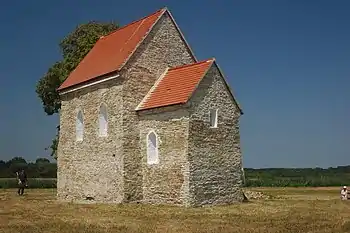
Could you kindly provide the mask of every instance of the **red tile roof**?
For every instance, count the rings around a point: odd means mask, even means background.
[[[140,104],[136,110],[144,110],[153,108],[186,103],[189,99],[191,95],[195,90],[198,84],[209,68],[210,68],[214,61],[214,59],[210,59],[196,63],[185,65],[173,68],[168,69],[164,75],[158,79],[158,80],[144,99]]]
[[[94,46],[77,67],[71,73],[68,77],[58,89],[61,90],[93,79],[100,76],[119,70],[138,46],[138,45],[148,33],[152,27],[163,14],[167,10],[164,8],[146,17],[120,28],[106,36],[99,39]]]

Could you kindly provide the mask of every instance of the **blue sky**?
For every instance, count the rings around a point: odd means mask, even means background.
[[[285,0],[267,0],[185,1],[118,1],[114,0],[86,1],[70,1],[66,0],[54,1],[26,1],[12,0],[2,4],[0,11],[0,26],[1,30],[0,45],[1,112],[0,117],[0,159],[9,159],[15,156],[22,156],[28,160],[34,160],[39,157],[48,157],[48,152],[43,149],[49,145],[55,133],[55,127],[58,122],[58,116],[46,116],[35,92],[36,83],[52,64],[61,57],[58,42],[79,24],[92,20],[110,21],[115,20],[122,25],[147,15],[164,6],[168,7],[199,60],[214,57],[223,70],[245,113],[241,119],[241,138],[245,167],[325,167],[350,164],[350,137],[349,133],[350,109],[349,105],[350,93],[350,13],[350,1],[344,0],[325,1]]]

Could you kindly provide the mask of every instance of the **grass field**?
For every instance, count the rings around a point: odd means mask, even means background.
[[[20,197],[16,195],[16,190],[0,190],[0,233],[47,233],[58,232],[63,233],[122,232],[126,233],[137,232],[157,232],[161,233],[172,232],[186,233],[191,232],[197,233],[202,232],[221,232],[225,233],[232,232],[262,232],[285,233],[330,232],[335,233],[350,232],[350,201],[339,201],[339,188],[262,188],[252,190],[261,192],[277,197],[270,200],[253,200],[247,203],[236,204],[222,207],[186,208],[163,206],[133,205],[129,204],[125,205],[81,204],[61,203],[55,202],[55,190],[42,189],[28,190],[25,196]]]

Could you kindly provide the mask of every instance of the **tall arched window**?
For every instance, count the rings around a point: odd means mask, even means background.
[[[210,127],[215,128],[217,128],[218,124],[218,109],[211,109],[210,112]]]
[[[83,140],[84,128],[84,124],[83,115],[81,110],[79,110],[77,115],[76,122],[76,139],[77,141],[81,141]]]
[[[108,127],[107,108],[108,107],[104,104],[101,104],[99,111],[99,136],[105,137],[106,135],[107,137]]]
[[[158,139],[156,134],[152,131],[147,136],[147,163],[150,164],[156,164],[159,162],[158,151]]]

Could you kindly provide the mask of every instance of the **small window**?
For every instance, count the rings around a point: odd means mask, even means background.
[[[210,110],[210,127],[215,128],[217,127],[218,121],[218,110],[216,109],[212,110]]]
[[[157,136],[154,132],[150,132],[147,136],[147,163],[150,164],[156,164],[159,162],[158,153],[158,140]]]
[[[108,128],[107,108],[105,104],[103,104],[100,106],[99,113],[99,136],[104,137],[106,137],[107,136]]]
[[[84,130],[84,126],[83,115],[81,110],[80,109],[77,115],[76,122],[76,140],[78,141],[82,141],[83,139]]]

